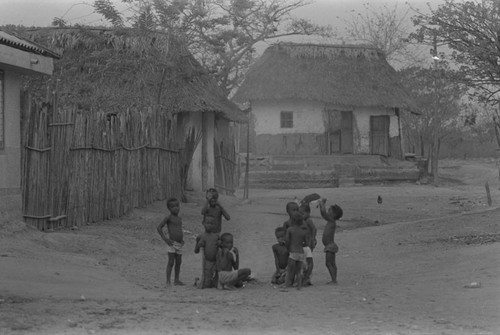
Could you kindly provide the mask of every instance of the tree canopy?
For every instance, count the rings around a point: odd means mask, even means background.
[[[387,61],[392,64],[402,65],[402,67],[413,66],[422,61],[419,58],[419,54],[411,43],[409,37],[412,31],[411,22],[409,17],[410,7],[405,8],[401,8],[396,4],[392,6],[385,4],[378,6],[368,3],[363,4],[364,11],[354,11],[346,21],[345,19],[347,36],[356,42],[370,45],[379,49],[385,53]]]
[[[122,0],[129,5],[129,11],[125,13],[120,12],[110,0],[96,0],[93,5],[96,11],[104,16],[107,21],[115,27],[123,27],[130,26],[153,32],[168,31],[182,37],[191,52],[209,72],[213,74],[221,87],[227,95],[239,84],[255,53],[255,45],[259,42],[274,38],[293,35],[310,35],[314,34],[327,35],[331,34],[331,27],[321,27],[303,19],[293,18],[291,15],[294,10],[308,4],[307,0],[154,0],[150,1],[132,0]]]
[[[451,52],[445,56],[457,65],[458,69],[456,78],[472,89],[472,95],[480,100],[499,104],[500,98],[500,0],[474,0],[466,1],[446,0],[436,9],[430,8],[430,14],[419,13],[413,17],[413,22],[419,28],[413,36],[420,42],[430,44],[434,43],[447,46]]]

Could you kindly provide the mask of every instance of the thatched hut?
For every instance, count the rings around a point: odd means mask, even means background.
[[[402,133],[400,114],[404,111],[415,111],[415,107],[407,92],[400,86],[397,73],[387,62],[383,53],[377,49],[371,47],[358,45],[328,45],[280,43],[267,48],[261,57],[251,68],[241,86],[233,97],[233,101],[240,103],[250,102],[254,119],[254,152],[259,155],[297,155],[366,154],[388,156],[402,158]]]
[[[56,69],[55,73],[60,104],[77,104],[80,109],[93,110],[97,109],[112,113],[118,113],[129,108],[140,109],[151,108],[156,111],[172,115],[171,131],[176,131],[177,144],[181,152],[181,179],[185,188],[201,191],[211,187],[234,189],[223,170],[225,167],[215,161],[223,146],[230,155],[236,156],[233,123],[246,122],[246,117],[234,103],[229,101],[212,77],[196,60],[181,40],[172,34],[148,32],[132,29],[115,29],[87,28],[40,29],[31,32],[32,38],[46,41],[65,54],[62,60],[55,64]],[[215,179],[222,175],[223,179]]]

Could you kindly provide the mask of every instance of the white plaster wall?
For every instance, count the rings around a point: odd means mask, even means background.
[[[387,115],[390,117],[389,132],[389,137],[394,137],[399,135],[399,126],[397,117],[393,108],[358,108],[353,111],[355,137],[359,138],[359,142],[355,143],[355,153],[370,153],[370,117],[373,116]]]
[[[196,191],[204,191],[203,186],[203,167],[202,142],[204,139],[202,138],[195,150],[188,174],[187,185],[188,188]],[[215,161],[213,144],[214,140],[215,114],[212,112],[206,112],[207,132],[207,154],[208,167],[206,172],[207,178],[207,188],[214,187],[215,179],[214,181],[215,175],[214,165]],[[202,130],[203,113],[189,113],[188,121],[185,123],[184,128],[186,130],[193,126],[197,129]]]
[[[215,155],[214,151],[215,131],[215,112],[205,112],[205,120],[207,123],[207,138],[206,136],[207,144],[206,146],[207,150],[206,154],[207,164],[207,172],[206,189],[210,188],[214,188],[215,184]]]
[[[201,190],[202,180],[202,173],[201,175],[202,167],[202,154],[201,156],[202,149],[201,140],[194,152],[191,164],[189,170],[187,180],[187,185],[186,185],[188,189]],[[201,131],[202,117],[202,113],[189,113],[189,116],[187,117],[187,121],[184,125],[184,129],[183,133],[186,133],[190,127],[196,127],[194,128]]]
[[[21,180],[21,142],[20,138],[21,134],[20,127],[20,91],[21,79],[19,75],[11,71],[4,71],[4,123],[5,145],[4,149],[0,149],[0,189],[20,190]]]
[[[324,125],[322,113],[324,107],[323,103],[307,101],[294,101],[290,100],[285,102],[263,101],[252,103],[252,112],[255,118],[255,125],[256,135],[267,134],[273,135],[280,134],[307,133],[313,133],[320,134],[324,132]],[[280,121],[280,111],[293,111],[293,115],[294,128],[281,128]]]

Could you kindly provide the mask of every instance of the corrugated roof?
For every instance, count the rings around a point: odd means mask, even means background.
[[[323,102],[329,104],[350,107],[377,107],[404,108],[416,112],[416,105],[411,97],[401,85],[397,72],[388,64],[383,53],[378,49],[362,45],[323,45],[313,44],[279,43],[268,48],[257,62],[251,67],[242,84],[233,97],[233,101],[240,103],[251,100],[267,100],[300,99]]]
[[[42,46],[41,46],[34,42],[25,40],[15,36],[8,34],[5,32],[0,30],[0,44],[9,46],[13,48],[45,56],[50,57],[57,59],[61,58],[61,55]]]

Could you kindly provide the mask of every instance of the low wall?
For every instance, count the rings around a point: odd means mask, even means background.
[[[250,167],[249,178],[249,188],[267,188],[272,189],[281,188],[285,189],[310,188],[326,188],[348,186],[358,184],[394,183],[399,182],[414,182],[420,179],[421,172],[417,163],[388,159],[383,157],[370,155],[348,155],[344,156],[279,156],[255,159]],[[244,172],[240,179],[240,187],[244,187]]]

